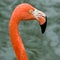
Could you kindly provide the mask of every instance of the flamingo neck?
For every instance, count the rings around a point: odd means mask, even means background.
[[[14,13],[10,20],[9,30],[10,32],[10,36],[13,48],[16,54],[18,60],[28,60],[27,56],[26,51],[22,42],[22,40],[19,34],[18,29],[18,23],[19,19],[15,17],[17,16],[15,16],[14,17]]]

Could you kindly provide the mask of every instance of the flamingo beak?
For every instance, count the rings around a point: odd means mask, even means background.
[[[46,29],[47,23],[47,18],[45,14],[43,12],[36,9],[32,12],[32,13],[36,19],[37,19],[39,23],[41,28],[41,32],[44,33]]]
[[[41,30],[41,32],[44,33],[46,29],[47,23],[47,17],[43,17],[46,21],[45,20],[45,24],[44,22],[41,26],[40,24]]]

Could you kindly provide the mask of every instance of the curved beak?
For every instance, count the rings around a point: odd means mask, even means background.
[[[46,29],[47,23],[47,17],[44,17],[46,21],[45,20],[45,24],[44,22],[41,26],[40,24],[41,30],[41,32],[44,33]]]
[[[32,13],[36,19],[37,19],[39,23],[41,28],[41,32],[44,33],[46,29],[47,23],[47,18],[45,14],[44,12],[43,14],[43,12],[36,9],[32,12]]]

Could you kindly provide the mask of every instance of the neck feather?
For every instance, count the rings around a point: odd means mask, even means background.
[[[13,48],[16,54],[18,60],[28,60],[27,56],[26,51],[23,44],[20,36],[18,30],[18,22],[19,20],[16,15],[15,17],[14,14],[13,14],[10,20],[9,26],[10,36]]]

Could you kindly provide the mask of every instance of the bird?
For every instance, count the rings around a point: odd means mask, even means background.
[[[46,29],[47,23],[47,18],[46,14],[34,7],[30,4],[28,3],[22,3],[18,5],[17,5],[13,11],[10,18],[9,25],[9,32],[10,38],[12,45],[13,48],[16,55],[17,60],[28,60],[28,58],[25,47],[24,46],[23,42],[18,30],[18,26],[21,21],[25,21],[29,20],[29,21],[33,20],[37,20],[38,21],[41,28],[41,32],[44,33]]]

